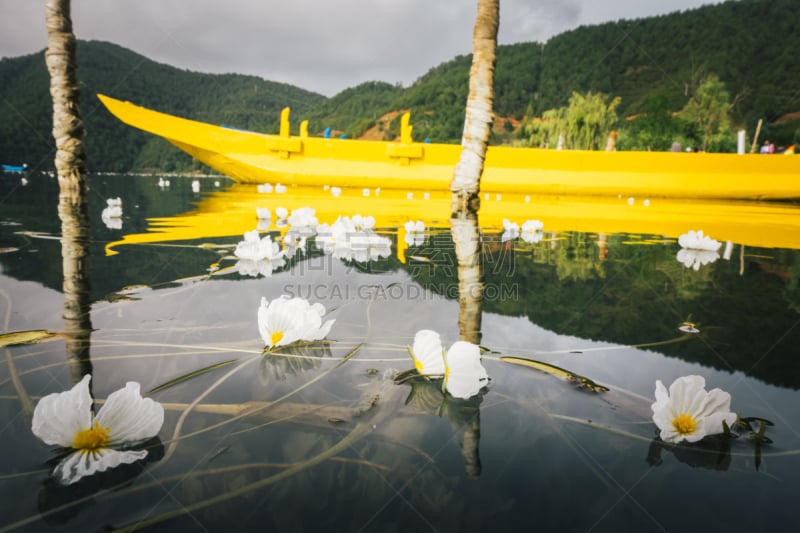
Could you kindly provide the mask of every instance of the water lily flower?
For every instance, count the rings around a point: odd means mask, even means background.
[[[679,245],[684,249],[716,252],[721,247],[721,242],[715,240],[703,234],[703,230],[693,231],[695,230],[690,230],[689,232],[680,236],[678,240]]]
[[[32,432],[47,444],[74,449],[55,468],[53,474],[59,482],[66,485],[71,484],[86,476],[124,464],[132,463],[147,456],[147,450],[135,450],[129,449],[157,435],[164,421],[164,409],[158,402],[141,396],[139,383],[129,381],[124,388],[112,393],[95,416],[91,410],[92,399],[89,392],[90,374],[86,376],[69,391],[47,395],[38,402],[34,411],[32,423]]]
[[[352,260],[363,262],[379,259],[391,255],[391,240],[377,234],[371,229],[375,223],[375,217],[356,215],[351,218],[342,215],[331,225],[324,223],[317,227],[316,244],[326,253],[343,260]]]
[[[416,333],[413,345],[409,351],[414,363],[417,372],[422,375],[439,377],[445,375],[444,353],[439,334],[431,330],[421,330]]]
[[[261,238],[257,229],[244,233],[244,240],[239,242],[234,252],[235,256],[240,259],[247,259],[256,261],[264,259],[271,260],[277,260],[282,256],[278,244],[273,241],[270,235]]]
[[[686,249],[682,248],[677,254],[676,259],[684,265],[685,267],[694,269],[695,271],[699,270],[701,266],[715,262],[719,257],[718,252],[706,250]]]
[[[329,332],[335,320],[329,320],[322,324],[322,318],[326,312],[323,305],[319,303],[311,304],[306,300],[300,297],[290,298],[287,294],[269,302],[263,296],[258,312],[258,326],[260,334],[266,346],[270,348],[289,345],[295,342],[302,341],[310,342],[323,339]]]
[[[293,229],[300,231],[313,231],[318,224],[318,220],[315,214],[315,209],[310,207],[295,208],[288,217],[287,221],[291,225]]]
[[[656,402],[652,404],[653,420],[659,429],[661,440],[670,443],[677,443],[685,440],[690,443],[699,441],[707,435],[724,433],[723,421],[730,428],[735,422],[738,416],[730,410],[730,394],[720,389],[714,389],[709,392],[705,391],[705,379],[701,376],[691,375],[678,378],[670,386],[668,391],[659,379],[656,383],[655,396]]]
[[[488,375],[480,360],[480,349],[477,345],[464,341],[458,341],[452,345],[445,355],[445,365],[446,369],[444,383],[445,389],[455,398],[467,399],[478,394],[480,390],[488,384]]]
[[[501,241],[504,242],[515,239],[519,236],[519,224],[512,222],[507,219],[502,220],[504,231],[501,237]]]
[[[421,374],[429,376],[439,376],[444,375],[444,389],[456,398],[468,399],[477,394],[488,382],[488,375],[480,361],[480,349],[477,345],[463,341],[455,342],[446,353],[442,346],[439,334],[431,330],[420,330],[415,336],[414,344],[409,350],[417,370]]]
[[[418,246],[424,243],[425,239],[425,235],[424,233],[426,228],[424,222],[420,220],[414,221],[409,220],[404,225],[406,233],[404,239],[409,246]]]
[[[271,219],[271,213],[269,209],[267,208],[260,207],[256,208],[256,215],[257,219],[262,220],[267,220]]]
[[[524,242],[531,243],[540,242],[543,236],[542,232],[544,224],[538,220],[527,220],[522,224],[520,235]]]

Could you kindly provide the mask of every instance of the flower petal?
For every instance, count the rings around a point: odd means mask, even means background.
[[[411,353],[415,366],[420,374],[431,376],[440,376],[445,374],[445,365],[442,345],[440,337],[438,333],[432,330],[421,330],[416,333]]]
[[[47,444],[71,447],[77,432],[90,428],[92,420],[91,411],[92,399],[89,392],[89,383],[92,376],[87,374],[71,390],[59,393],[50,394],[42,398],[37,404],[33,414],[32,427],[33,433]]]
[[[488,382],[488,375],[480,361],[480,349],[477,345],[463,341],[458,341],[451,346],[446,355],[445,360],[446,369],[445,388],[451,395],[458,398],[467,399],[477,394]]]
[[[68,485],[76,482],[86,476],[112,468],[122,464],[129,464],[146,457],[148,452],[144,450],[138,451],[128,450],[124,451],[108,449],[104,449],[93,452],[77,451],[64,458],[55,468],[53,472],[54,477],[63,485]]]
[[[111,393],[103,406],[98,413],[95,420],[101,427],[109,427],[109,446],[116,447],[125,446],[144,441],[157,435],[164,421],[164,411],[161,404],[149,398],[141,398],[139,382],[128,382],[124,388]]]

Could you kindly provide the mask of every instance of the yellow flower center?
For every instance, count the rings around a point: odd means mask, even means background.
[[[682,413],[673,420],[673,426],[677,433],[681,435],[690,435],[694,433],[696,429],[696,421],[690,414]]]
[[[284,336],[284,333],[279,331],[275,331],[277,332],[272,333],[270,338],[271,344],[272,346],[276,346],[278,342],[280,342]]]
[[[95,422],[93,428],[88,429],[77,432],[73,442],[73,448],[77,449],[94,450],[105,448],[107,447],[109,438],[110,428],[106,427],[100,427],[98,422]]]
[[[415,358],[413,359],[415,367],[417,371],[420,375],[424,375],[424,367],[421,361]]]

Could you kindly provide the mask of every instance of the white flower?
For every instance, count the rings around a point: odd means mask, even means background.
[[[71,484],[86,476],[124,464],[128,464],[144,458],[148,451],[128,449],[157,435],[164,421],[163,406],[151,399],[141,397],[139,383],[129,381],[124,388],[111,393],[95,417],[91,410],[92,399],[89,392],[90,374],[86,376],[69,391],[50,394],[41,399],[35,409],[32,422],[32,432],[47,444],[75,449],[55,467],[53,474],[63,485]]]
[[[507,219],[503,219],[502,224],[503,222],[504,231],[501,237],[501,241],[504,242],[515,239],[519,236],[519,224],[512,222]]]
[[[652,404],[653,420],[660,430],[660,437],[664,442],[677,443],[682,441],[697,442],[707,435],[724,433],[723,420],[730,428],[735,422],[738,416],[730,411],[730,394],[719,389],[714,389],[709,392],[705,391],[705,381],[703,377],[694,375],[679,377],[670,385],[669,393],[660,380],[656,382],[655,396],[656,402]]]
[[[425,235],[424,233],[426,228],[424,222],[420,220],[414,221],[409,220],[404,225],[406,232],[404,239],[409,246],[418,246],[424,243],[425,239]]]
[[[273,188],[271,184],[267,183],[265,184],[261,184],[257,185],[257,191],[260,193],[271,193],[273,192]]]
[[[420,375],[433,376],[439,377],[445,375],[444,353],[439,334],[431,330],[421,330],[416,333],[413,345],[409,351],[414,363],[415,367]]]
[[[482,388],[488,384],[488,375],[480,360],[480,349],[477,345],[463,341],[458,341],[452,345],[445,355],[445,376],[444,385],[446,390],[453,396],[457,398],[467,399],[477,394]]]
[[[330,191],[333,196],[335,197],[339,197],[341,195],[342,189],[339,187],[333,186],[335,187],[331,187]]]
[[[256,209],[256,216],[258,220],[267,220],[271,219],[271,213],[269,209],[267,208],[259,207],[257,208]]]
[[[286,193],[287,189],[287,187],[286,186],[279,183],[277,183],[274,188],[275,193],[281,194]]]
[[[117,226],[116,222],[112,220],[122,218],[122,200],[118,197],[116,198],[107,198],[107,207],[102,210],[101,218],[108,227]],[[117,229],[121,228],[121,222],[119,226],[111,229]]]
[[[521,227],[520,237],[527,243],[535,243],[541,241],[543,235],[542,231],[544,224],[538,220],[526,220]]]
[[[252,230],[244,234],[244,240],[239,242],[234,252],[235,256],[240,259],[246,259],[255,261],[266,260],[272,260],[276,261],[282,258],[279,245],[273,241],[270,235],[260,238],[258,230]]]
[[[288,345],[298,341],[313,341],[323,339],[329,332],[335,320],[329,320],[322,324],[322,318],[326,312],[323,305],[319,303],[311,304],[306,300],[298,297],[292,298],[284,295],[269,302],[263,296],[258,312],[258,326],[260,334],[265,344],[269,348]]]
[[[703,234],[702,230],[695,231],[691,229],[689,232],[680,236],[678,240],[679,245],[683,248],[693,250],[710,251],[715,252],[721,247],[721,242],[715,240]]]
[[[314,230],[318,224],[318,220],[315,215],[315,209],[310,207],[302,207],[292,210],[292,211],[287,220],[292,227],[297,230]]]
[[[717,252],[707,250],[685,249],[683,248],[678,251],[676,258],[680,262],[686,267],[698,271],[701,266],[715,262],[719,257]]]
[[[439,334],[431,330],[419,330],[415,336],[414,344],[409,350],[418,373],[428,376],[439,376],[444,375],[444,389],[456,398],[467,399],[477,394],[488,382],[488,375],[480,361],[480,349],[477,345],[463,341],[455,342],[445,354]]]
[[[318,247],[322,248],[325,253],[330,254],[335,258],[364,262],[379,259],[391,255],[391,240],[385,237],[380,236],[370,229],[375,225],[374,217],[368,216],[355,215],[352,219],[348,217],[340,217],[331,225],[325,223],[318,226],[316,241]]]

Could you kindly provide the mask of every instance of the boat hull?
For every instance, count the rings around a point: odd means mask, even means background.
[[[127,124],[162,137],[207,165],[241,183],[274,183],[352,187],[447,190],[462,148],[458,145],[372,141],[261,134],[202,123],[161,113],[98,94],[110,112]],[[485,191],[542,194],[564,194],[636,197],[673,197],[735,199],[800,199],[800,158],[786,155],[734,154],[560,150],[490,146],[487,153],[480,189]]]

